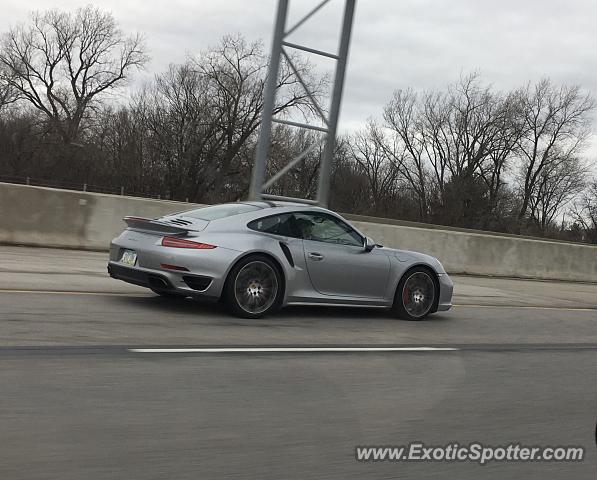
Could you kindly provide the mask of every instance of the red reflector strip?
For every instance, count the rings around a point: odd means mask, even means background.
[[[176,237],[167,236],[163,238],[161,244],[163,246],[177,248],[202,249],[213,249],[217,246],[198,242],[196,242]]]
[[[161,267],[165,269],[166,269],[182,271],[190,271],[185,267],[169,264],[163,264],[162,262]]]

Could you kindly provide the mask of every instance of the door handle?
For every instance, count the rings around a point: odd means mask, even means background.
[[[322,254],[315,252],[310,252],[308,255],[309,258],[316,261],[320,261],[324,259],[324,257]]]

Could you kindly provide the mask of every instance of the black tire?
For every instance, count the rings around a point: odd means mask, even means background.
[[[394,311],[398,317],[405,320],[414,321],[422,320],[435,310],[438,302],[439,286],[436,275],[426,267],[414,267],[406,272],[401,279],[396,290],[393,307]]]
[[[224,289],[224,301],[227,307],[233,314],[242,318],[260,318],[279,308],[283,295],[283,278],[278,265],[267,256],[258,254],[248,256],[240,260],[229,272]]]
[[[175,292],[164,290],[156,289],[154,288],[150,288],[153,292],[162,297],[167,298],[184,298],[187,297],[183,294],[182,294]]]

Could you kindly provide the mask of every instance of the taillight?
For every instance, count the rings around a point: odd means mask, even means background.
[[[214,245],[198,242],[191,241],[176,237],[167,236],[162,238],[161,246],[177,248],[198,249],[213,249],[217,247]]]

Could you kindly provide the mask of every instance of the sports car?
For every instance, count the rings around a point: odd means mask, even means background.
[[[376,307],[391,309],[399,317],[409,320],[419,320],[436,311],[448,310],[451,306],[453,283],[438,260],[425,254],[385,247],[374,242],[336,213],[322,207],[286,202],[255,201],[220,204],[167,215],[156,219],[129,216],[124,218],[128,228],[111,242],[108,270],[111,277],[148,288],[159,295],[170,297],[207,297],[223,301],[233,314],[247,318],[258,318],[287,305],[306,305]]]

